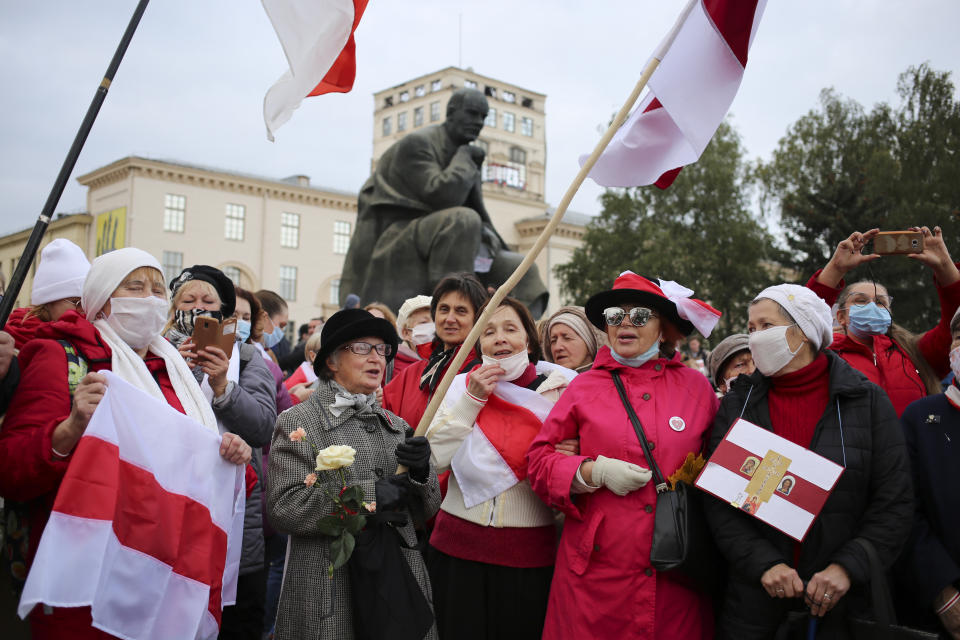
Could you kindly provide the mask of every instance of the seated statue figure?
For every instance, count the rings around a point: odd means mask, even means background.
[[[340,285],[341,305],[349,293],[357,293],[363,302],[380,301],[397,310],[404,300],[419,294],[430,294],[437,282],[451,272],[472,272],[487,286],[499,287],[512,273],[524,256],[510,251],[493,226],[482,200],[481,169],[486,152],[470,143],[478,137],[489,109],[484,94],[471,88],[455,91],[448,102],[445,122],[411,132],[384,152],[371,176],[359,192],[357,225],[347,253]],[[526,303],[536,318],[546,309],[548,293],[534,264],[511,294]]]

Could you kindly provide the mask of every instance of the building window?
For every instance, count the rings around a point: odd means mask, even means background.
[[[523,136],[533,137],[533,119],[528,117],[521,117],[521,132]]]
[[[414,94],[417,97],[421,97],[425,95],[425,86],[423,85],[419,85],[415,87]]]
[[[423,125],[423,107],[416,107],[414,110],[414,114],[413,118],[414,122],[414,127],[418,127]]]
[[[485,96],[489,97],[496,98],[497,92],[496,88],[491,86],[485,86],[484,91]]]
[[[408,102],[410,98],[409,91],[402,91],[399,95],[399,100],[401,103]]]
[[[244,241],[245,213],[245,208],[243,205],[231,204],[226,204],[225,232],[225,238],[229,240]]]
[[[476,89],[478,84],[474,81],[467,79],[465,80],[464,81],[464,87],[470,89]]]
[[[239,268],[234,266],[225,266],[220,269],[233,283],[236,286],[241,286],[241,272]]]
[[[521,103],[524,108],[533,108],[533,101],[531,98],[526,97],[522,98]]]
[[[442,86],[442,80],[438,79],[432,81],[431,86],[431,91],[434,92],[441,90]]]
[[[183,252],[162,251],[162,264],[165,281],[170,282],[175,278],[179,276],[183,268]]]
[[[430,103],[430,121],[435,122],[440,120],[440,101]]]
[[[526,151],[518,147],[512,147],[510,150],[510,161],[515,163],[522,164],[526,164]]]
[[[484,122],[485,126],[496,128],[497,124],[497,112],[495,108],[490,108],[487,116]]]
[[[345,221],[334,221],[333,250],[335,254],[346,254],[350,244],[351,224]]]
[[[299,214],[285,212],[281,214],[281,237],[280,241],[282,247],[298,248],[299,244],[299,236],[300,218]]]
[[[515,118],[514,113],[504,112],[503,117],[503,126],[504,130],[511,133],[515,131]]]
[[[389,136],[392,132],[392,121],[390,117],[383,118],[382,128],[382,132],[383,136]]]
[[[401,132],[406,130],[407,115],[406,111],[401,113],[397,114],[397,131]]]
[[[297,267],[293,266],[282,266],[280,268],[280,282],[278,294],[287,301],[296,301],[297,274]]]
[[[185,196],[170,194],[166,194],[164,205],[163,228],[164,231],[183,233],[185,226]]]
[[[393,98],[393,96],[386,96],[384,99],[384,106],[385,108],[392,107],[394,103]]]
[[[335,305],[339,305],[340,291],[340,286],[341,280],[338,278],[332,280],[330,286],[330,295],[329,302]]]
[[[516,97],[514,93],[507,91],[502,91],[502,100],[509,103],[516,103]]]

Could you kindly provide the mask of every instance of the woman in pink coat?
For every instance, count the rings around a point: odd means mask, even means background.
[[[543,637],[551,640],[564,638],[671,639],[712,638],[713,618],[710,598],[690,586],[681,576],[658,572],[649,564],[657,495],[644,454],[610,374],[618,371],[660,469],[666,477],[680,467],[689,453],[699,454],[719,404],[709,382],[699,371],[685,367],[671,349],[676,339],[697,329],[708,336],[720,315],[718,311],[690,297],[693,292],[672,282],[653,281],[628,271],[616,279],[612,289],[595,295],[586,303],[586,317],[608,335],[610,347],[600,348],[592,369],[576,377],[550,413],[528,453],[529,477],[534,490],[548,505],[564,512],[567,516],[556,561]],[[555,450],[556,442],[579,437],[579,455],[569,456]]]

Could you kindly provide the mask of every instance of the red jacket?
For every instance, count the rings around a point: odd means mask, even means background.
[[[909,404],[927,395],[927,391],[915,366],[901,347],[887,335],[873,336],[872,349],[847,335],[837,333],[830,348],[849,364],[886,391],[898,415],[902,414]],[[950,322],[960,303],[960,282],[944,287],[936,286],[940,301],[941,317],[939,323],[921,336],[918,342],[918,349],[938,377],[942,378],[950,372],[949,349],[952,340],[949,328]],[[829,287],[815,281],[822,271],[817,271],[806,285],[832,307],[846,283],[842,280],[837,288]]]
[[[393,376],[395,380],[406,368],[423,360],[418,355],[403,343],[401,342],[396,355],[393,361],[394,363]]]
[[[37,329],[45,323],[36,316],[27,316],[31,308],[17,308],[12,311],[6,324],[3,329],[13,337],[15,342],[15,346],[18,350],[23,348],[27,341],[34,339]]]
[[[676,580],[670,573],[659,573],[649,564],[657,497],[653,481],[621,498],[606,488],[572,497],[571,484],[582,461],[602,455],[650,467],[611,378],[611,370],[619,371],[662,473],[667,477],[680,467],[688,453],[701,453],[719,403],[707,378],[698,371],[684,366],[679,359],[654,359],[635,369],[616,363],[606,345],[599,350],[593,368],[577,376],[557,402],[531,446],[527,455],[530,484],[545,503],[566,513],[551,589],[543,637],[557,640],[594,638],[687,640],[713,638],[713,615],[709,598]],[[580,438],[580,455],[568,456],[556,451],[555,444],[567,438]]]

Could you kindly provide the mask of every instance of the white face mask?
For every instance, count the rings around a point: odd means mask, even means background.
[[[956,378],[960,380],[960,347],[952,349],[949,353],[949,357],[950,367]]]
[[[519,352],[501,359],[497,359],[486,355],[482,355],[482,361],[484,365],[489,364],[496,364],[506,372],[502,380],[511,381],[520,377],[530,363],[529,355],[525,349]]]
[[[802,347],[802,343],[795,351],[791,351],[786,336],[787,331],[792,325],[770,327],[762,331],[754,331],[749,337],[749,346],[756,368],[765,376],[772,376],[790,363]]]
[[[110,298],[111,312],[106,319],[107,323],[127,345],[136,350],[143,349],[155,338],[159,336],[167,320],[168,304],[166,300],[151,295],[145,298],[132,297]]]
[[[411,330],[412,335],[411,340],[414,345],[420,345],[429,343],[435,338],[435,322],[429,322],[416,325]]]

